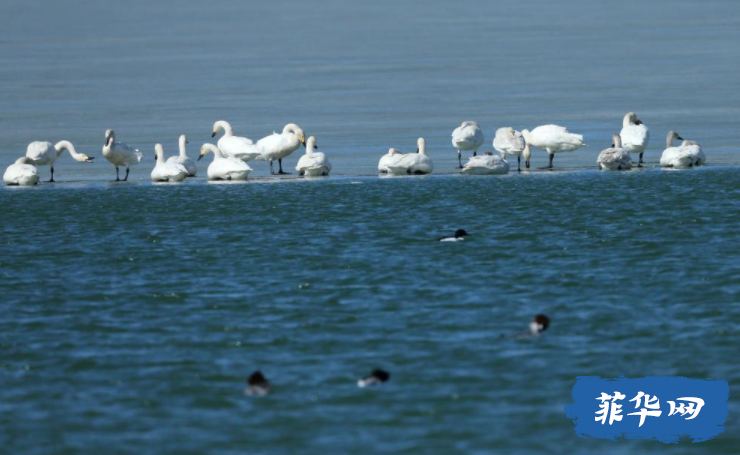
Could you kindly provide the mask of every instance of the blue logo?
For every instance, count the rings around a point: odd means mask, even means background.
[[[633,379],[627,378],[604,379],[597,377],[578,377],[572,391],[574,403],[565,407],[566,415],[574,421],[576,434],[584,438],[621,439],[650,439],[668,443],[677,443],[681,437],[691,438],[695,443],[711,439],[722,433],[728,412],[729,386],[727,381],[710,379],[692,379],[681,377],[650,377]]]

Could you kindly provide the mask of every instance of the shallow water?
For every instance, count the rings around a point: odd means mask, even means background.
[[[32,139],[71,140],[82,151],[99,156],[95,164],[76,163],[64,155],[56,166],[58,184],[0,189],[0,452],[37,454],[94,453],[377,453],[736,453],[739,442],[735,394],[740,378],[734,358],[740,338],[740,262],[737,255],[740,187],[737,72],[740,68],[740,5],[730,1],[597,4],[590,2],[378,2],[368,5],[282,1],[255,4],[227,0],[212,8],[193,2],[128,2],[124,5],[82,1],[47,4],[11,0],[0,5],[0,51],[9,64],[0,66],[1,163],[11,163]],[[578,438],[564,412],[576,375],[611,377],[665,375],[726,379],[732,388],[727,430],[714,441],[668,445],[650,441],[608,441]],[[232,121],[237,132],[256,139],[292,121],[302,125],[334,162],[333,178],[266,180],[267,163],[253,163],[255,180],[244,184],[207,184],[202,175],[181,185],[151,185],[152,145],[159,140],[174,154],[178,134],[188,133],[193,157],[219,117]],[[585,135],[590,146],[555,159],[562,172],[534,172],[496,177],[453,176],[456,155],[448,143],[451,130],[466,119],[478,119],[490,144],[496,126],[530,127],[555,121]],[[628,110],[636,110],[654,134],[644,170],[600,174],[594,162]],[[377,159],[391,146],[412,150],[417,136],[424,135],[440,176],[375,178]],[[667,129],[701,142],[712,166],[685,172],[655,169]],[[111,183],[115,170],[99,155],[105,128],[147,153],[128,183]],[[261,400],[242,396],[245,376],[258,367],[272,380],[276,393]],[[500,335],[526,330],[529,319],[540,311],[552,317],[552,327],[539,339],[502,339]],[[354,381],[378,365],[391,371],[391,382],[374,390],[358,390]],[[462,243],[440,244],[434,239],[462,227],[473,235]],[[546,153],[535,151],[534,166],[546,165]]]

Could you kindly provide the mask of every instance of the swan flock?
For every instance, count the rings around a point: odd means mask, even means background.
[[[209,181],[245,181],[252,170],[248,161],[269,161],[270,172],[274,175],[289,174],[283,170],[282,161],[303,145],[305,152],[299,159],[295,171],[301,177],[318,177],[330,175],[332,165],[325,152],[319,151],[315,136],[306,137],[304,130],[294,123],[287,123],[279,133],[274,132],[255,142],[246,137],[236,135],[230,123],[220,119],[212,125],[212,138],[223,132],[216,144],[205,143],[201,148],[198,162],[208,153],[214,153],[206,173]],[[478,154],[485,141],[483,131],[476,121],[465,121],[452,131],[452,144],[458,156],[458,166],[462,174],[477,175],[507,174],[511,168],[506,158],[517,157],[517,172],[522,172],[522,157],[525,169],[529,169],[533,147],[547,152],[550,161],[544,169],[553,169],[555,154],[575,151],[586,146],[583,135],[572,133],[564,126],[548,124],[518,131],[511,126],[496,129],[492,145],[497,154],[488,151]],[[36,141],[29,143],[25,154],[7,167],[2,180],[6,185],[31,186],[40,182],[37,166],[50,166],[50,182],[54,182],[55,164],[65,149],[76,162],[93,163],[94,157],[78,152],[70,141],[63,140],[58,142]],[[611,146],[601,151],[596,160],[599,169],[610,171],[623,171],[633,169],[633,153],[638,155],[636,167],[641,167],[650,138],[649,128],[632,111],[624,115],[620,132],[612,136]],[[408,154],[392,147],[378,161],[378,173],[390,175],[423,175],[432,173],[435,167],[432,157],[427,154],[425,137],[418,137],[416,151]],[[180,182],[198,175],[197,163],[187,155],[188,138],[184,134],[179,137],[179,154],[166,158],[162,144],[156,144],[154,148],[155,162],[150,176],[153,182]],[[669,131],[666,138],[666,145],[659,162],[661,168],[688,169],[706,164],[706,155],[699,144],[692,140],[685,140],[674,131]],[[138,148],[117,140],[113,128],[104,132],[103,157],[116,168],[116,181],[128,181],[130,167],[142,163],[144,155]],[[463,152],[473,152],[464,165],[462,158]],[[125,167],[125,176],[120,178],[120,167]],[[278,161],[278,171],[274,169],[274,161]],[[674,141],[683,141],[675,146]]]

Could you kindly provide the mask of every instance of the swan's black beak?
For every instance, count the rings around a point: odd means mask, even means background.
[[[212,138],[216,136],[217,133],[214,131],[213,133],[212,131],[212,137],[211,135]]]
[[[611,145],[611,148],[614,148],[615,146],[615,145],[613,142]]]
[[[680,140],[684,140],[682,137],[677,135],[677,139]]]
[[[201,153],[197,159],[197,161],[200,161],[204,156],[205,155]]]
[[[303,137],[301,137],[300,141],[301,143],[304,147],[305,149],[306,145],[306,139],[304,135]]]
[[[417,148],[416,153],[419,153],[419,148]]]
[[[111,144],[112,140],[112,137],[109,136],[106,140],[105,144],[103,144],[107,147],[109,147],[113,144]]]
[[[89,157],[89,155],[85,161],[91,163],[92,163],[95,158],[96,157]]]

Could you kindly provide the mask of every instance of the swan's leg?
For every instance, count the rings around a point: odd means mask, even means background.
[[[271,175],[275,175],[275,174],[273,166],[273,162],[274,161],[270,160],[270,169]]]
[[[638,168],[639,167],[643,167],[641,166],[643,162],[643,153],[645,152],[641,152],[639,156]]]
[[[278,174],[283,175],[287,175],[291,173],[284,172],[282,168],[282,159],[278,159],[279,165],[279,170]]]
[[[521,155],[519,155],[517,159],[518,165],[518,172],[521,172]]]
[[[463,168],[461,160],[461,152],[462,151],[458,150],[458,154],[459,168],[461,169]]]
[[[115,167],[116,171],[116,180],[117,182],[120,181],[119,172],[119,167],[117,166]]]
[[[51,167],[51,177],[49,181],[50,182],[54,182],[54,168],[52,164]]]
[[[123,181],[127,181],[129,175],[129,171],[130,171],[129,167],[127,165],[126,172],[125,176],[123,180]]]
[[[530,162],[529,160],[525,160],[525,165],[526,169],[529,169],[530,167]]]
[[[553,165],[554,153],[549,155],[549,164],[548,169],[552,169],[553,167]]]
[[[477,156],[477,149],[475,149],[473,155],[474,157]]]

